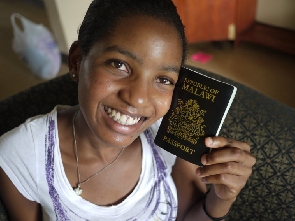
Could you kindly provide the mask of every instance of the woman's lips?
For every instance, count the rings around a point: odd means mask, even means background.
[[[105,106],[104,108],[106,113],[108,114],[108,116],[117,122],[122,125],[128,126],[137,124],[140,121],[141,117],[133,117],[122,113],[117,110]]]

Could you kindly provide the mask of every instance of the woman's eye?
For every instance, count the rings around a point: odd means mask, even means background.
[[[111,61],[110,64],[117,69],[121,71],[128,72],[129,72],[129,70],[127,66],[124,62],[118,61]]]
[[[157,82],[165,85],[174,85],[175,84],[173,80],[170,79],[165,77],[160,77],[162,78],[157,78]]]

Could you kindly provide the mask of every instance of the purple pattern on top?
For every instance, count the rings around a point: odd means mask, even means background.
[[[160,150],[158,146],[154,144],[153,137],[149,128],[144,133],[147,139],[147,141],[151,148],[153,154],[155,166],[155,179],[156,181],[150,192],[150,196],[146,205],[140,213],[135,217],[128,219],[128,221],[143,220],[139,218],[146,213],[147,209],[151,207],[154,202],[154,207],[146,220],[165,220],[169,221],[177,219],[176,218],[177,206],[175,201],[171,190],[169,185],[166,180],[166,175],[167,177],[166,171],[167,167],[165,162],[159,153]],[[165,201],[161,200],[161,185],[165,186],[164,187]],[[160,204],[166,204],[166,211],[161,211]]]
[[[46,137],[45,147],[46,146],[45,152],[46,156],[45,155],[46,163],[45,167],[46,169],[46,178],[49,190],[49,194],[52,200],[53,205],[57,221],[71,221],[71,220],[68,216],[67,211],[69,211],[81,219],[81,217],[80,217],[68,208],[65,210],[60,199],[59,195],[56,190],[54,184],[54,159],[55,137],[55,122],[50,116],[49,118],[49,122],[48,133]]]
[[[54,186],[54,162],[55,134],[55,122],[50,117],[49,121],[49,125],[47,137],[46,141],[46,177],[49,189],[49,194],[52,200],[56,216],[56,220],[60,220],[65,221],[70,220],[62,207],[61,203],[59,199],[59,196]]]
[[[165,161],[164,161],[159,153],[160,149],[157,145],[155,145],[153,137],[151,132],[148,128],[144,133],[146,136],[148,142],[151,147],[155,161],[157,170],[155,175],[157,176],[155,187],[156,185],[158,190],[157,202],[155,206],[154,213],[158,208],[160,203],[166,203],[167,205],[167,211],[165,212],[161,211],[161,215],[166,215],[165,220],[175,220],[176,218],[175,213],[176,215],[177,206],[175,201],[171,190],[169,185],[166,180],[167,175],[166,172],[167,167]],[[160,184],[163,183],[166,200],[165,202],[161,202],[159,201],[160,197]],[[150,217],[151,217],[155,214],[151,214]]]

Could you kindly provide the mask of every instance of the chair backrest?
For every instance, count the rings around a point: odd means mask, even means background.
[[[74,105],[78,103],[77,98],[77,83],[73,81],[67,73],[58,77],[40,84],[34,86],[30,88],[5,99],[0,102],[0,136],[6,132],[23,123],[27,119],[36,115],[48,113],[58,104],[70,105]]]
[[[256,156],[257,161],[252,174],[246,185],[238,196],[231,213],[227,220],[232,221],[288,221],[295,220],[295,109],[291,108],[241,84],[200,69],[203,74],[210,76],[237,86],[237,94],[231,108],[223,125],[220,135],[248,142],[252,148],[251,152]]]

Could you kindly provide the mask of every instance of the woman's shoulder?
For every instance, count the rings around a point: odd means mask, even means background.
[[[66,105],[56,105],[53,110],[45,114],[43,114],[37,115],[26,120],[26,122],[22,125],[25,126],[33,128],[35,127],[41,130],[43,128],[47,128],[47,125],[51,122],[57,122],[58,118],[61,112],[62,113],[70,112],[71,109],[73,109],[73,107]]]
[[[11,130],[3,134],[0,138],[0,142],[2,147],[4,143],[9,143],[9,144],[17,142],[24,140],[28,140],[33,135],[37,133],[37,134],[45,130],[48,126],[50,120],[52,120],[56,121],[57,119],[57,115],[58,111],[68,108],[68,106],[56,106],[51,112],[44,114],[37,115],[33,117],[29,118],[23,123]]]
[[[49,114],[51,114],[51,111],[50,113],[41,115],[37,115],[33,117],[29,118],[23,123],[11,130],[3,134],[0,138],[1,141],[3,142],[8,139],[16,137],[18,139],[23,136],[25,136],[29,135],[27,134],[32,132],[32,128],[43,125],[42,122],[46,122],[46,119]]]

